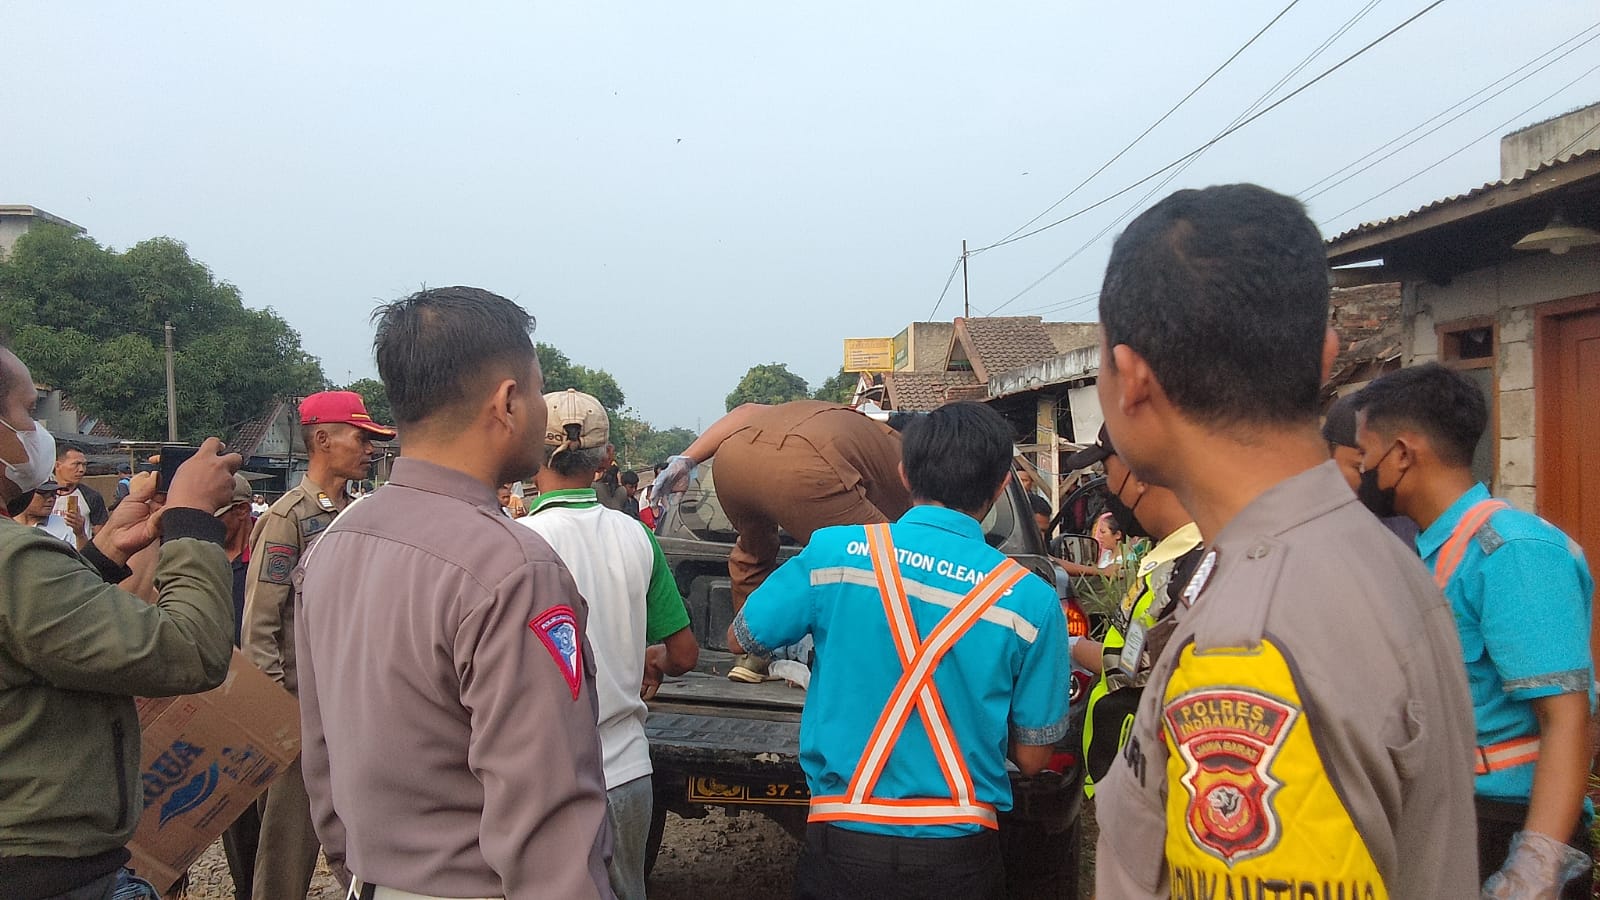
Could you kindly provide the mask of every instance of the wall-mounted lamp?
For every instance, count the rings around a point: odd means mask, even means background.
[[[1596,244],[1600,244],[1600,233],[1593,229],[1569,224],[1559,210],[1554,215],[1547,226],[1524,236],[1514,244],[1514,249],[1525,251],[1547,251],[1557,255],[1565,254],[1571,248]]]

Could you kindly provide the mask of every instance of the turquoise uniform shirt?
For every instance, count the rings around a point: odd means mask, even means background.
[[[877,721],[903,672],[870,561],[864,527],[840,526],[818,530],[801,553],[775,571],[750,598],[733,624],[735,636],[747,651],[765,655],[810,633],[815,641],[815,659],[801,724],[801,763],[813,796],[845,794]],[[973,781],[975,799],[1003,811],[1011,808],[1012,794],[1005,763],[1009,738],[1026,745],[1049,745],[1063,737],[1068,730],[1069,672],[1065,617],[1053,587],[1029,573],[952,647],[932,676]],[[891,527],[891,536],[920,639],[924,640],[955,603],[1006,557],[986,544],[979,523],[966,514],[936,506],[916,506]],[[946,798],[951,794],[919,714],[913,713],[894,747],[874,793],[878,798]],[[832,823],[847,829],[909,837],[951,837],[982,830],[976,824],[892,825],[844,821]]]
[[[1595,698],[1590,636],[1593,583],[1581,549],[1561,531],[1535,515],[1513,508],[1496,511],[1471,541],[1444,591],[1455,615],[1473,702],[1478,745],[1487,746],[1540,732],[1531,700],[1571,692],[1585,692],[1593,709]],[[1492,497],[1480,483],[1465,493],[1417,538],[1417,548],[1430,570],[1436,570],[1440,551],[1462,518],[1478,503]],[[1479,796],[1527,803],[1532,791],[1534,766],[1533,762],[1476,777],[1475,791]]]

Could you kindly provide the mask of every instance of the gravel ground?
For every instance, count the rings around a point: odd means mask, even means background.
[[[781,898],[789,895],[798,843],[780,827],[759,813],[730,816],[713,809],[705,819],[687,821],[669,813],[658,860],[648,886],[651,900],[704,900],[708,897],[731,895],[759,884],[761,897]],[[190,869],[189,900],[233,900],[232,884],[219,840]],[[308,900],[338,900],[344,896],[324,864],[320,866],[312,885]]]
[[[669,813],[660,853],[648,886],[651,900],[697,900],[750,893],[773,899],[789,897],[798,842],[774,822],[754,812],[733,816],[714,809],[704,819],[686,820]],[[234,894],[219,841],[190,868],[189,900],[232,900]],[[1092,803],[1085,808],[1081,862],[1080,897],[1092,898],[1094,841],[1096,833]],[[344,896],[324,864],[314,880],[308,900],[338,900]]]

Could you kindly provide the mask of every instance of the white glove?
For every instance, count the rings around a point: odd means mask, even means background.
[[[669,458],[666,468],[656,477],[651,487],[651,502],[658,513],[665,508],[669,494],[685,492],[696,468],[696,462],[687,456],[677,455]]]
[[[1501,869],[1489,877],[1482,887],[1482,900],[1557,900],[1565,883],[1592,865],[1590,858],[1582,852],[1539,832],[1519,831],[1512,839],[1507,858]]]

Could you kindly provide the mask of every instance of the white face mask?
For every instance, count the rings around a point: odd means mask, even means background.
[[[55,440],[43,423],[35,421],[33,431],[20,431],[0,418],[0,423],[15,433],[26,453],[26,459],[20,463],[4,460],[4,476],[25,493],[31,492],[50,479],[53,473],[56,449]]]

